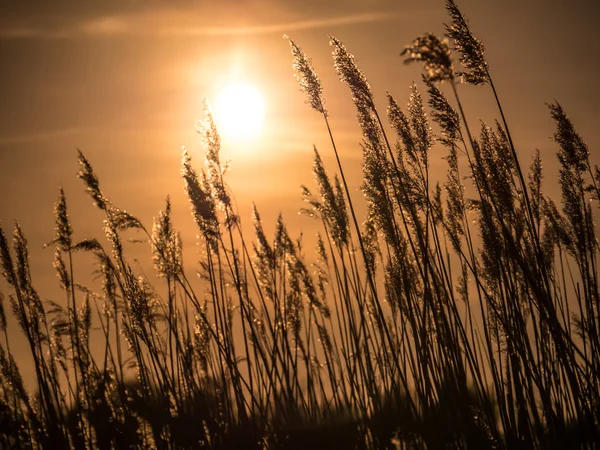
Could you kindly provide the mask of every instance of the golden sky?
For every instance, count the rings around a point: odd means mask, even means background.
[[[446,19],[443,0],[249,1],[32,1],[4,0],[0,20],[0,221],[9,234],[14,220],[19,220],[29,241],[34,281],[38,287],[53,283],[52,251],[41,247],[53,238],[53,206],[61,184],[65,189],[76,237],[102,236],[102,215],[94,209],[77,176],[76,147],[81,149],[94,166],[106,195],[120,207],[139,217],[147,226],[162,207],[165,196],[171,194],[176,225],[182,230],[185,244],[192,247],[196,233],[179,175],[182,144],[188,147],[198,168],[203,160],[194,122],[202,117],[202,98],[214,101],[221,89],[232,82],[246,82],[261,91],[266,103],[265,127],[255,140],[242,144],[225,141],[224,158],[232,158],[229,180],[244,221],[249,222],[251,201],[256,202],[269,229],[280,211],[294,233],[314,233],[309,218],[298,219],[297,211],[302,207],[299,184],[311,184],[312,145],[316,143],[333,172],[329,141],[322,120],[306,105],[293,77],[287,33],[311,56],[324,85],[333,128],[354,189],[360,188],[360,136],[348,90],[334,76],[327,34],[335,35],[346,45],[368,77],[383,112],[387,90],[403,105],[407,102],[410,82],[420,80],[420,67],[403,65],[399,55],[404,45],[423,32],[442,34]],[[556,145],[550,141],[553,125],[544,102],[560,101],[589,145],[596,164],[595,150],[600,144],[600,91],[597,83],[600,70],[600,5],[592,0],[462,0],[457,3],[470,19],[473,30],[486,46],[488,61],[519,151],[526,162],[536,147],[542,151],[548,180],[554,178]],[[470,120],[493,120],[497,114],[487,88],[462,86]],[[431,167],[445,174],[441,149],[432,156]],[[193,247],[186,260],[193,262]]]

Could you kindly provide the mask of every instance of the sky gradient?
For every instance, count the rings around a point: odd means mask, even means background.
[[[265,127],[255,140],[241,144],[224,141],[223,158],[232,160],[228,181],[235,195],[243,221],[249,222],[252,200],[257,204],[269,231],[281,211],[293,234],[313,234],[313,222],[296,214],[302,206],[299,184],[311,185],[312,145],[319,147],[331,172],[333,168],[328,137],[321,119],[305,103],[293,77],[289,45],[281,36],[288,33],[312,59],[323,82],[332,124],[353,190],[359,195],[361,167],[360,135],[348,89],[335,78],[327,34],[337,36],[347,47],[369,79],[382,112],[385,107],[385,91],[390,91],[403,106],[408,99],[410,82],[420,81],[420,66],[404,66],[399,54],[405,44],[426,31],[442,35],[446,19],[443,0],[405,1],[370,0],[285,2],[276,0],[202,2],[180,1],[12,1],[3,2],[0,25],[0,220],[8,235],[14,219],[19,221],[29,241],[34,282],[46,299],[57,291],[52,264],[52,250],[41,247],[53,239],[53,207],[60,185],[64,186],[76,239],[102,235],[102,214],[94,209],[77,176],[76,148],[81,149],[93,165],[105,194],[118,206],[139,217],[148,227],[169,193],[172,198],[175,223],[190,250],[186,261],[192,265],[196,233],[179,175],[182,145],[188,147],[198,169],[203,160],[194,120],[202,118],[202,98],[214,101],[222,88],[235,81],[251,84],[263,93],[266,105]],[[470,20],[473,31],[486,45],[487,57],[522,161],[528,161],[536,147],[542,152],[547,179],[556,179],[556,146],[550,139],[554,127],[544,102],[559,100],[590,147],[593,163],[599,163],[595,150],[600,143],[600,92],[597,79],[600,72],[600,7],[596,1],[522,0],[491,1],[463,0],[457,3]],[[480,118],[489,122],[498,116],[488,88],[461,86],[471,122],[476,127]],[[431,167],[442,177],[445,173],[442,148],[432,151]]]

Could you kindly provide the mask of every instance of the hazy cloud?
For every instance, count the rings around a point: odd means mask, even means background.
[[[67,28],[58,29],[54,28],[25,26],[12,26],[6,24],[0,28],[0,38],[9,39],[35,38],[42,39],[66,39],[88,37],[131,36],[144,37],[177,36],[215,36],[254,35],[276,33],[284,33],[301,30],[351,25],[363,23],[370,23],[391,20],[397,17],[397,14],[382,12],[352,14],[335,17],[314,19],[307,19],[267,24],[228,26],[209,26],[202,24],[195,24],[200,21],[181,12],[152,12],[137,15],[117,16],[108,16],[87,20]]]
[[[69,128],[39,132],[28,133],[16,135],[0,135],[0,146],[12,144],[18,144],[46,142],[52,140],[73,136],[81,135],[88,132],[97,130],[96,128],[90,127],[72,127],[74,128]]]

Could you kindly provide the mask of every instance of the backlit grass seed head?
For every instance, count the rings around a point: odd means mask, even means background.
[[[82,342],[87,342],[89,339],[89,333],[91,329],[92,317],[92,310],[90,305],[89,294],[85,294],[83,304],[79,311],[78,318],[79,322],[82,326],[79,329],[80,334]]]
[[[428,153],[433,143],[433,137],[431,129],[429,125],[426,112],[423,103],[421,95],[415,83],[411,84],[411,95],[410,95],[407,109],[410,118],[421,160],[425,168],[428,163]]]
[[[357,107],[365,107],[369,109],[375,109],[373,95],[369,84],[366,77],[363,72],[359,70],[354,60],[354,56],[348,52],[346,48],[339,40],[330,35],[330,44],[333,48],[333,53],[334,65],[336,72],[341,80],[348,85],[351,91],[353,99]]]
[[[388,103],[387,113],[389,121],[394,130],[395,130],[403,145],[403,150],[412,161],[417,161],[416,142],[411,129],[409,120],[391,94],[387,93]]]
[[[322,344],[326,354],[330,355],[332,352],[333,348],[328,328],[321,325],[317,324],[317,330],[319,335],[319,339]]]
[[[448,233],[452,244],[455,250],[459,253],[462,245],[462,238],[464,234],[463,219],[465,212],[464,191],[464,187],[461,182],[459,174],[458,166],[457,149],[456,145],[451,145],[449,153],[446,159],[449,167],[447,176],[447,180],[444,186],[447,195],[446,200],[446,219]]]
[[[321,233],[317,233],[316,253],[318,257],[319,261],[326,265],[328,264],[328,257],[324,242]]]
[[[300,48],[296,45],[294,41],[285,36],[283,37],[288,39],[293,57],[293,68],[300,75],[294,75],[300,86],[300,88],[308,97],[306,102],[313,109],[327,117],[328,113],[325,104],[322,85],[320,80],[312,65],[312,62]]]
[[[263,294],[267,298],[273,300],[275,297],[272,279],[273,271],[276,264],[276,259],[275,254],[265,235],[260,216],[254,203],[252,217],[256,238],[256,242],[253,243],[253,247],[255,256],[258,281]]]
[[[14,277],[15,276],[13,263],[8,244],[4,231],[0,223],[0,259],[2,270],[2,274],[6,280],[10,285],[14,285],[15,280]]]
[[[331,313],[329,307],[321,301],[317,294],[313,280],[305,264],[300,260],[295,261],[295,268],[303,286],[302,293],[304,297],[312,308],[316,308],[325,318],[329,318]]]
[[[548,105],[553,119],[555,120],[557,128],[553,136],[553,140],[560,146],[560,150],[558,157],[561,164],[573,167],[581,173],[588,169],[588,163],[589,151],[587,146],[580,135],[576,131],[571,121],[568,117],[559,103],[556,102]]]
[[[377,266],[377,257],[380,253],[378,238],[378,233],[376,227],[376,220],[371,210],[371,212],[364,223],[364,230],[362,234],[362,238],[364,247],[364,262],[366,269],[371,271],[371,273],[375,273]]]
[[[517,194],[513,177],[513,159],[511,154],[506,136],[499,125],[495,131],[482,122],[481,135],[479,143],[481,168],[482,176],[481,183],[487,183],[490,191],[490,196],[494,199],[494,203],[499,206],[502,211],[508,214],[512,214],[514,205],[513,202]]]
[[[440,127],[442,134],[440,140],[444,145],[449,146],[455,141],[461,138],[460,123],[460,119],[458,114],[450,104],[447,99],[439,89],[431,82],[425,81],[429,96],[428,104],[431,108],[431,117]]]
[[[317,237],[316,252],[317,257],[316,264],[313,264],[316,268],[317,283],[322,300],[323,303],[326,302],[327,296],[326,287],[329,283],[329,276],[327,271],[328,267],[329,260],[323,239],[321,233],[317,233]]]
[[[320,212],[322,209],[322,203],[317,199],[309,188],[305,184],[300,186],[301,191],[301,195],[304,202],[309,204],[312,208],[301,208],[298,214],[304,214],[311,218],[320,218],[321,216]]]
[[[397,258],[392,256],[386,265],[385,270],[385,297],[391,308],[394,313],[399,310],[405,314],[407,310],[407,303],[406,298],[408,294],[404,291],[406,286],[402,271],[401,265]]]
[[[96,206],[102,210],[106,210],[108,206],[108,201],[102,194],[99,188],[99,181],[92,168],[91,165],[80,150],[78,150],[78,158],[80,169],[77,175],[80,179],[82,179],[86,187],[86,191],[92,198]]]
[[[18,325],[26,334],[29,330],[29,322],[28,313],[26,309],[21,307],[21,303],[17,301],[13,295],[9,295],[8,299],[10,304],[12,313],[14,318],[16,318]]]
[[[480,251],[481,258],[483,265],[483,271],[482,275],[490,288],[494,289],[500,276],[505,261],[503,257],[504,256],[502,234],[500,230],[501,224],[493,212],[489,199],[483,198],[479,204],[479,213],[480,217],[479,224],[480,233],[482,241],[482,247]]]
[[[315,146],[314,150],[315,156],[313,167],[313,172],[318,185],[321,198],[321,211],[322,217],[329,222],[331,235],[337,246],[342,246],[348,244],[348,220],[344,196],[338,179],[336,185],[337,189],[334,189],[324,167],[322,160],[318,151]]]
[[[205,303],[199,313],[195,315],[194,320],[195,323],[194,328],[194,347],[195,353],[199,360],[201,369],[206,372],[208,368],[208,361],[211,337],[210,328],[206,316],[206,305]]]
[[[564,213],[570,225],[570,232],[578,252],[585,255],[589,250],[589,236],[594,236],[593,223],[589,218],[591,216],[590,205],[583,193],[591,188],[584,178],[584,172],[590,171],[589,160],[589,152],[587,146],[581,137],[575,130],[570,120],[566,115],[560,104],[554,103],[549,105],[551,114],[556,123],[557,129],[552,139],[560,145],[560,150],[557,155],[560,163],[559,180],[561,188]]]
[[[27,241],[19,224],[15,222],[13,237],[13,248],[15,253],[16,271],[19,287],[25,292],[29,291],[31,287],[31,283],[29,267],[29,257]]]
[[[336,204],[336,208],[337,216],[336,218],[341,235],[340,238],[342,242],[347,243],[349,239],[349,234],[350,232],[348,215],[344,192],[343,192],[339,178],[336,173],[334,177],[334,181]]]
[[[104,251],[101,245],[95,238],[84,239],[84,240],[80,241],[72,247],[73,251],[96,252],[94,251],[100,252]]]
[[[231,199],[223,180],[223,176],[228,166],[226,165],[222,166],[220,161],[221,141],[208,100],[204,99],[204,107],[205,119],[198,124],[197,131],[202,137],[202,142],[205,153],[205,163],[207,168],[209,185],[205,186],[211,188],[205,191],[212,195],[217,206],[222,210],[231,211]]]
[[[275,258],[280,258],[284,256],[289,251],[293,251],[293,245],[289,239],[286,240],[287,233],[282,214],[279,214],[276,222],[275,231],[273,250]]]
[[[181,244],[179,240],[178,234],[174,229],[171,220],[171,205],[169,197],[167,197],[165,208],[154,221],[151,240],[152,254],[155,269],[160,277],[166,278],[174,276],[181,271]]]
[[[1,377],[21,401],[29,405],[29,397],[24,387],[22,379],[17,365],[11,353],[7,353],[1,345],[0,348],[0,373]]]
[[[127,266],[126,273],[126,277],[127,281],[125,287],[125,292],[131,313],[133,330],[146,344],[151,344],[145,340],[148,338],[145,332],[147,326],[152,328],[155,323],[155,316],[154,311],[157,303],[155,294],[147,281],[141,277],[136,277],[131,268]]]
[[[382,142],[383,138],[381,128],[378,122],[378,120],[373,110],[363,106],[357,106],[357,116],[362,132],[364,142],[369,142],[371,146],[378,149],[379,154],[383,151],[383,146]]]
[[[435,82],[453,79],[454,75],[451,54],[447,39],[441,40],[430,32],[418,37],[409,45],[405,47],[400,56],[405,56],[404,63],[409,64],[416,62],[423,62],[425,71],[424,78],[427,82]]]
[[[394,219],[390,203],[387,196],[387,160],[381,157],[379,152],[370,142],[366,142],[362,145],[363,151],[363,178],[362,189],[368,203],[369,213],[375,219],[376,227],[382,230],[385,237],[388,242],[393,242],[395,233]]]
[[[206,190],[195,171],[191,165],[191,158],[184,147],[182,161],[182,176],[184,180],[186,193],[192,205],[192,214],[201,233],[211,242],[213,242],[218,233],[218,220],[215,211],[215,206],[213,198]]]
[[[63,290],[68,291],[71,285],[71,281],[69,276],[65,265],[61,255],[61,252],[57,249],[55,252],[53,266],[56,271],[60,286]]]
[[[578,254],[585,254],[588,250],[588,236],[593,235],[593,230],[589,229],[591,221],[587,218],[591,216],[590,205],[586,200],[583,193],[584,189],[584,183],[580,173],[572,166],[562,165],[559,172],[559,182],[561,187],[563,210],[566,218],[570,224],[569,230],[577,247]]]
[[[555,247],[559,242],[557,237],[553,230],[548,226],[544,226],[542,233],[541,242],[541,246],[546,266],[551,270],[553,269],[554,263]]]
[[[203,104],[203,108],[205,119],[197,122],[197,132],[201,135],[205,152],[206,160],[210,163],[219,166],[220,164],[220,155],[221,143],[220,136],[217,130],[209,103],[207,99],[204,99]]]
[[[102,278],[102,289],[104,293],[105,298],[112,302],[116,302],[116,285],[114,277],[110,260],[106,257],[102,256],[100,259],[100,271]]]
[[[483,43],[476,38],[471,31],[465,18],[458,8],[454,0],[446,0],[446,8],[452,20],[451,24],[445,24],[446,31],[446,35],[453,41],[454,47],[460,54],[459,61],[468,71],[458,72],[465,82],[476,85],[485,83],[489,81],[488,70],[488,66],[485,57],[485,51]]]
[[[61,251],[67,251],[71,248],[72,232],[72,228],[68,217],[66,201],[63,188],[61,186],[58,200],[55,204],[54,211],[56,236],[54,241],[55,243]]]
[[[538,224],[541,219],[541,210],[543,202],[542,188],[543,174],[543,167],[539,149],[536,149],[530,168],[528,175],[529,183],[528,181],[528,186],[531,193],[531,203],[532,213]]]
[[[469,300],[469,280],[468,269],[466,264],[461,264],[461,275],[459,275],[457,286],[457,293],[459,294],[459,298],[466,304]]]
[[[287,319],[285,325],[287,330],[291,330],[292,334],[296,344],[300,344],[300,332],[302,328],[303,320],[302,298],[299,284],[297,278],[294,273],[288,272],[287,280],[289,287],[284,303],[284,309],[283,316]]]
[[[258,211],[255,204],[253,202],[252,218],[257,241],[254,245],[254,248],[257,258],[268,267],[272,267],[274,263],[274,256],[273,251],[267,239],[262,226],[262,222]]]
[[[107,211],[108,218],[104,220],[104,232],[107,239],[111,244],[113,256],[118,260],[120,260],[123,253],[123,249],[121,241],[114,223],[110,218],[112,214],[110,208]]]
[[[114,207],[110,207],[108,216],[111,223],[115,230],[119,231],[123,231],[129,229],[144,229],[140,221],[140,220],[123,210]]]

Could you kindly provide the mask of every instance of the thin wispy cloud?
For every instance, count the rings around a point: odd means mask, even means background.
[[[299,20],[295,21],[243,26],[207,26],[182,23],[182,17],[189,23],[189,17],[183,17],[178,14],[146,14],[138,16],[110,16],[93,19],[76,25],[66,29],[49,29],[45,27],[19,26],[6,26],[0,27],[0,38],[9,39],[35,38],[42,39],[66,39],[86,37],[101,37],[124,36],[146,37],[175,36],[202,36],[213,37],[224,36],[272,34],[322,28],[328,28],[386,21],[396,18],[397,14],[385,12],[354,14],[327,18]]]
[[[33,143],[46,142],[67,137],[78,136],[93,131],[97,131],[97,127],[74,127],[72,128],[67,128],[38,132],[10,135],[0,135],[0,146],[12,144],[29,144]]]

